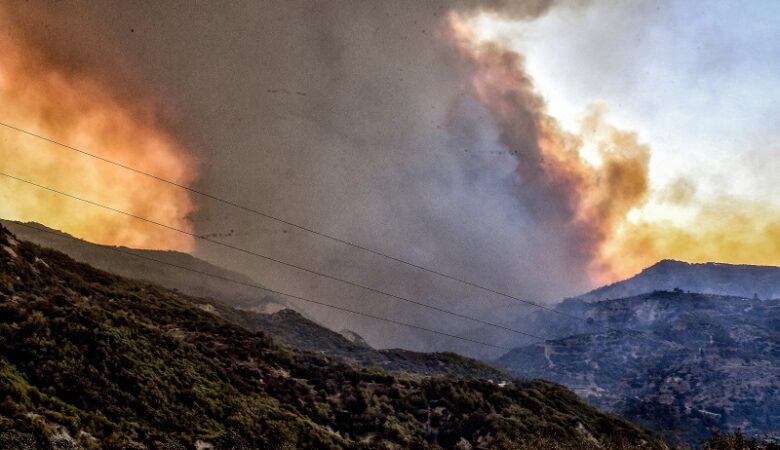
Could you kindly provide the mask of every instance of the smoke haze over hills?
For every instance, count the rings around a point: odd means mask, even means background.
[[[54,95],[39,108],[15,125],[39,129],[55,106],[64,104],[68,115],[97,110],[87,125],[65,130],[40,130],[66,141],[85,136],[91,129],[117,131],[74,142],[95,152],[261,210],[517,296],[548,302],[589,290],[596,281],[627,275],[677,250],[692,259],[761,254],[771,264],[770,242],[777,242],[773,210],[757,206],[761,220],[751,228],[742,220],[722,220],[730,226],[701,227],[701,236],[667,223],[630,222],[630,215],[665,187],[649,185],[650,146],[636,133],[611,125],[604,109],[595,106],[579,129],[567,130],[551,114],[522,54],[503,41],[467,35],[479,14],[523,24],[559,11],[588,11],[590,2],[437,1],[406,3],[379,1],[269,1],[191,6],[174,2],[150,6],[145,2],[72,2],[47,10],[35,4],[1,8],[10,32],[1,38],[4,48],[35,49],[39,66],[22,73],[34,88],[58,79],[78,102],[69,103]],[[521,305],[420,272],[179,191],[154,191],[148,179],[95,165],[61,168],[65,150],[38,144],[34,150],[60,165],[56,181],[14,158],[18,173],[145,215],[153,214],[200,234],[421,301],[493,320],[527,311]],[[37,220],[94,241],[195,250],[196,254],[253,277],[263,285],[409,321],[463,331],[474,325],[431,315],[382,297],[318,278],[128,220],[118,221],[105,213],[83,216],[94,208],[70,203],[27,218],[36,203],[10,208],[40,193],[3,179],[3,214],[15,219]],[[312,306],[308,311],[335,329],[355,329],[373,345],[450,348],[454,345],[364,322]],[[684,205],[697,195],[696,185],[666,195],[672,203]],[[720,237],[756,231],[747,251]],[[7,102],[28,101],[17,88],[1,93]],[[7,144],[12,132],[4,130],[3,152],[15,152],[20,144]],[[590,161],[582,155],[593,145],[600,161]],[[156,155],[177,155],[172,165],[160,163]],[[149,150],[149,135],[167,145]],[[127,239],[155,233],[147,243]],[[83,179],[93,180],[93,189],[81,188]],[[99,86],[100,96],[82,85]],[[714,240],[706,253],[695,252]]]

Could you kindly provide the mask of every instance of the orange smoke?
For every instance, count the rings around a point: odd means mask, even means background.
[[[595,277],[600,279],[612,277],[614,262],[605,257],[603,250],[610,238],[624,221],[631,210],[640,206],[646,201],[649,189],[648,175],[649,149],[638,142],[636,134],[617,129],[604,123],[602,108],[596,108],[584,119],[580,134],[563,131],[557,121],[546,113],[544,102],[535,90],[531,79],[524,69],[522,55],[491,42],[479,42],[464,21],[456,13],[449,16],[449,35],[470,72],[473,92],[491,113],[499,129],[502,143],[518,157],[519,195],[539,218],[573,240],[574,261],[587,263]],[[585,142],[594,146],[599,160],[598,164],[583,159],[582,152]]]
[[[0,37],[0,121],[188,186],[194,179],[194,165],[180,144],[159,126],[155,110],[149,102],[122,100],[112,93],[111,85],[97,78],[50,65],[42,53],[23,43]],[[193,202],[185,191],[110,165],[4,127],[0,127],[0,157],[1,171],[188,231],[192,228],[188,216],[194,211]],[[162,248],[189,251],[193,245],[192,238],[122,215],[66,198],[4,177],[0,177],[0,217],[41,223],[95,242],[143,248]]]
[[[614,260],[617,267],[612,278],[624,278],[661,259],[674,259],[692,262],[721,262],[737,264],[780,265],[780,211],[773,207],[735,199],[722,198],[705,202],[699,206],[690,206],[695,209],[694,217],[683,225],[659,221],[642,221],[635,223],[625,223],[605,247],[605,256]]]

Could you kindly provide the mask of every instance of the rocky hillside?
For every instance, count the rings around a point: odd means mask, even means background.
[[[400,448],[664,448],[660,442],[630,423],[598,412],[564,388],[542,381],[520,381],[498,384],[483,380],[395,375],[380,370],[356,368],[333,359],[281,345],[266,333],[249,331],[196,306],[200,301],[177,292],[122,278],[77,262],[63,254],[18,241],[0,227],[0,448],[29,449],[149,449]]]
[[[695,444],[710,435],[711,428],[732,433],[739,429],[752,435],[780,434],[780,300],[766,300],[677,292],[656,292],[633,297],[580,305],[579,314],[589,319],[587,324],[572,325],[580,333],[514,350],[501,358],[497,364],[518,376],[547,378],[564,384],[594,404],[656,430],[675,441]],[[561,319],[557,332],[562,332],[565,322]]]
[[[671,260],[664,260],[644,270],[634,277],[597,289],[576,298],[588,302],[624,298],[658,290],[671,291],[677,289],[689,292],[766,299],[780,298],[780,267],[724,264],[720,263],[708,263],[694,264]]]

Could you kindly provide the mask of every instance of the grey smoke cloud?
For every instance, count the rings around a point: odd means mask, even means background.
[[[429,267],[537,301],[552,301],[586,288],[589,284],[581,256],[561,231],[545,225],[517,192],[517,157],[506,151],[488,113],[470,96],[467,75],[452,48],[438,36],[443,16],[453,7],[468,12],[479,8],[530,20],[551,8],[552,1],[421,2],[367,1],[312,2],[284,1],[216,3],[74,2],[43,8],[24,4],[8,12],[19,26],[17,38],[32,41],[65,69],[104,74],[123,96],[152,95],[170,113],[161,119],[195,151],[201,163],[198,188]],[[193,219],[199,234],[235,232],[224,241],[439,306],[496,321],[527,313],[527,307],[356,251],[198,198],[198,213]],[[199,255],[248,274],[271,287],[431,327],[469,334],[476,326],[254,259],[202,244]],[[302,309],[335,329],[347,328],[362,334],[372,345],[457,350],[478,355],[483,349],[454,341],[448,341],[303,304]]]

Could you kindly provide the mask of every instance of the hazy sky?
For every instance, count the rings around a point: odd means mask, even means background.
[[[427,2],[266,0],[210,3],[122,1],[0,3],[0,115],[0,120],[276,215],[514,295],[549,302],[634,273],[662,258],[780,265],[780,203],[773,194],[779,183],[776,130],[780,32],[776,27],[780,6],[773,2],[737,2],[433,0]],[[440,306],[496,321],[528,313],[527,307],[367,255],[94,161],[83,159],[7,129],[0,129],[0,153],[5,171],[234,245]],[[97,242],[188,251],[246,273],[268,286],[451,331],[469,332],[474,325],[421,313],[418,309],[207,244],[6,180],[0,180],[0,216],[41,222]],[[306,311],[335,328],[353,328],[375,344],[462,349],[408,332],[311,307]]]

